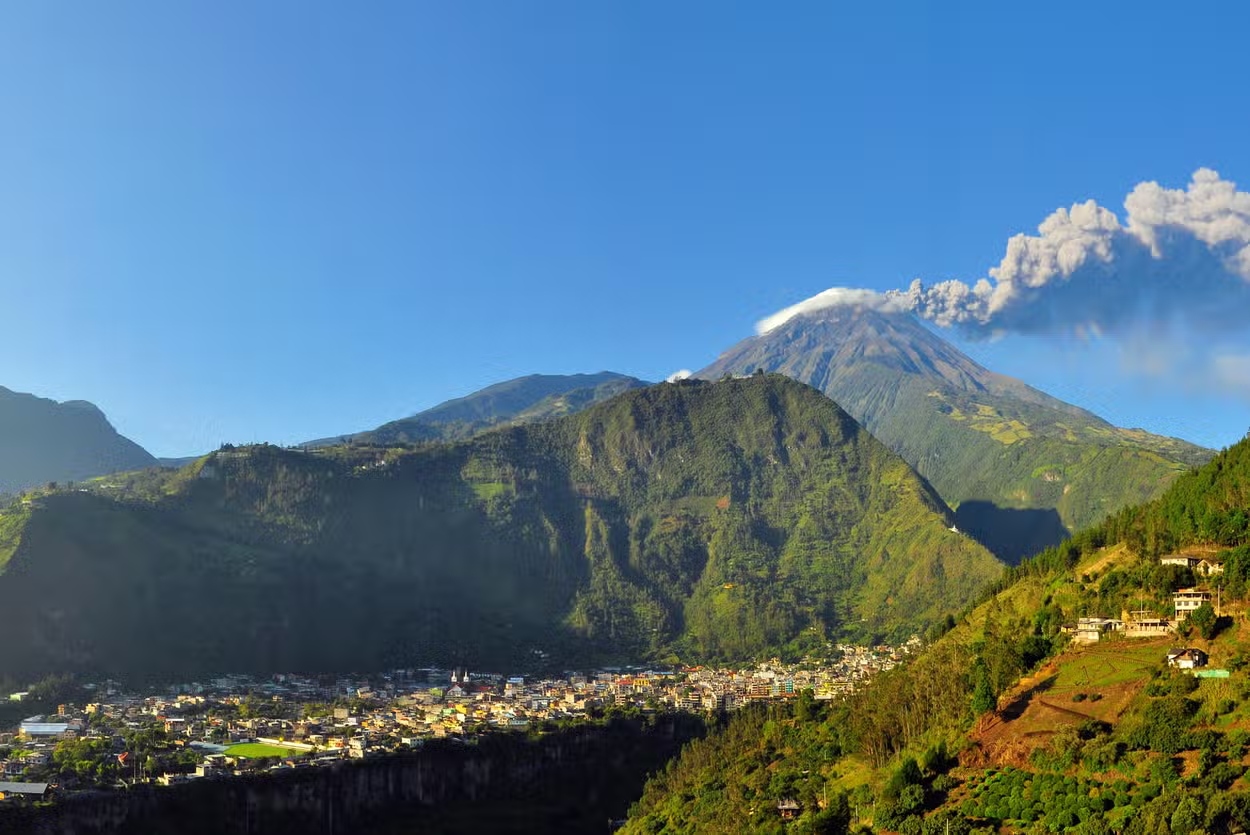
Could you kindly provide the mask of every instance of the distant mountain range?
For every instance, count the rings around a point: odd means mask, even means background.
[[[100,410],[92,404],[84,401],[61,402],[16,392],[0,386],[0,495],[50,483],[76,481],[111,472],[154,466],[157,460],[135,443],[117,433]]]
[[[341,446],[303,451],[267,446],[224,448],[178,471],[154,469],[97,482],[90,493],[55,491],[0,512],[0,610],[6,614],[0,669],[13,676],[72,669],[157,678],[229,670],[360,670],[421,661],[517,667],[546,654],[554,661],[736,659],[808,652],[838,638],[901,638],[968,602],[1003,566],[976,541],[949,530],[953,515],[929,485],[827,397],[779,374],[715,382],[690,381],[631,390],[573,415],[485,432],[465,441],[404,448]]]
[[[1156,497],[1176,475],[1209,459],[1213,452],[1179,440],[1116,427],[1088,412],[981,366],[908,314],[886,312],[861,305],[835,307],[794,317],[770,331],[733,346],[698,376],[711,379],[763,370],[781,373],[820,389],[923,475],[956,512],[956,523],[1004,559],[1014,560],[1060,541],[1069,532],[1097,522],[1119,508]],[[77,402],[61,404],[0,390],[0,492],[148,466],[182,466],[195,459],[155,459],[114,431],[95,407]],[[308,442],[309,449],[347,443],[380,446],[457,441],[502,427],[536,423],[572,414],[649,383],[631,376],[607,371],[594,374],[532,375],[505,381],[371,430]]]
[[[373,430],[307,442],[305,446],[318,447],[350,442],[382,445],[442,440],[459,440],[499,426],[529,423],[574,413],[628,390],[646,386],[650,383],[626,375],[605,371],[593,374],[553,375],[533,374],[495,384],[466,396],[448,401],[413,416],[389,422]]]
[[[834,307],[792,318],[772,330],[738,343],[697,376],[709,379],[761,369],[784,374],[820,389],[926,477],[957,513],[957,523],[1005,559],[1013,560],[1059,542],[1068,533],[1097,522],[1115,510],[1158,496],[1177,475],[1207,460],[1215,453],[1180,440],[1115,427],[1093,414],[1047,395],[1015,379],[988,371],[906,313],[888,313],[858,305]]]

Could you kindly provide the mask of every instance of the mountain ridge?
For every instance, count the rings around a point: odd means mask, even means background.
[[[0,385],[0,494],[15,492],[53,482],[78,481],[107,473],[156,465],[156,460],[139,445],[119,434],[96,405],[84,400],[57,401],[32,394],[16,392]]]
[[[1118,428],[1086,410],[1059,400],[1018,380],[988,370],[905,313],[889,313],[850,304],[796,316],[769,331],[734,344],[697,375],[709,379],[761,369],[785,374],[824,391],[927,478],[958,514],[961,528],[972,531],[999,555],[1013,560],[1056,543],[1071,531],[1092,524],[1121,507],[1155,497],[1175,476],[1208,459],[1214,453],[1178,439]]]
[[[92,493],[57,493],[0,513],[0,543],[11,555],[0,579],[0,610],[6,611],[14,640],[0,648],[0,668],[35,672],[39,667],[165,672],[380,668],[406,661],[518,664],[538,649],[560,659],[734,659],[802,652],[848,634],[897,637],[911,634],[1000,575],[1003,565],[973,541],[949,530],[950,512],[930,486],[827,397],[779,374],[713,384],[695,381],[636,389],[565,418],[485,432],[466,441],[410,448],[334,447],[312,452],[271,447],[224,448],[179,471],[151,470],[99,482]]]
[[[345,441],[372,444],[415,443],[434,441],[460,440],[498,426],[539,421],[573,413],[628,389],[650,385],[643,380],[615,372],[604,372],[561,375],[531,374],[495,383],[472,393],[443,402],[413,415],[388,422],[374,429],[343,436],[322,438],[301,444],[307,447],[331,446]]]

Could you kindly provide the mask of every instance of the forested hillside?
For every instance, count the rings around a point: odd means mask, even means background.
[[[932,643],[912,664],[888,673],[848,700],[823,704],[802,696],[795,705],[750,710],[733,717],[724,731],[692,745],[649,784],[625,832],[842,832],[855,827],[908,833],[1025,832],[1240,832],[1250,825],[1250,786],[1245,777],[1250,747],[1250,625],[1246,618],[1250,572],[1244,516],[1250,496],[1249,438],[1181,478],[1158,500],[1123,512],[1020,565],[984,601],[930,633]],[[1112,633],[1092,645],[1075,645],[1061,627],[1081,617],[1118,617],[1140,606],[1145,617],[1170,616],[1173,591],[1205,582],[1184,566],[1161,565],[1156,556],[1178,550],[1202,555],[1225,566],[1209,584],[1221,586],[1221,600],[1199,609],[1175,634],[1133,639]],[[1195,647],[1210,655],[1209,667],[1228,671],[1228,678],[1201,679],[1166,666],[1167,652],[1177,646]],[[803,810],[796,821],[783,824],[776,809],[782,799],[796,799]]]
[[[13,551],[0,585],[8,641],[0,649],[0,668],[20,673],[67,669],[180,675],[203,671],[369,669],[416,661],[507,667],[536,662],[745,659],[779,652],[795,656],[840,637],[904,637],[966,601],[1001,573],[1001,565],[977,543],[949,530],[950,513],[925,482],[822,394],[779,375],[711,383],[692,381],[631,391],[581,413],[541,424],[496,430],[458,444],[403,448],[336,447],[314,452],[264,446],[221,450],[180,471],[149,471],[94,483],[92,493],[54,492],[14,506],[0,517],[0,547]]]
[[[1244,441],[1216,455],[1206,466],[1179,477],[1163,497],[1156,501],[1121,511],[1101,526],[1101,536],[1108,541],[1124,541],[1139,553],[1154,556],[1194,543],[1215,545],[1233,548],[1250,544],[1250,444]]]

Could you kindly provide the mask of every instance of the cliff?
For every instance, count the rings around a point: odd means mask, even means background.
[[[144,786],[127,791],[70,796],[50,806],[0,808],[0,830],[11,835],[302,835],[345,835],[363,832],[385,835],[415,832],[465,833],[608,832],[610,820],[624,818],[630,804],[640,795],[646,777],[678,753],[684,743],[707,732],[703,719],[688,715],[664,715],[652,721],[616,718],[606,724],[573,728],[534,739],[519,735],[484,736],[477,744],[436,741],[411,754],[219,780],[205,779],[170,787]]]

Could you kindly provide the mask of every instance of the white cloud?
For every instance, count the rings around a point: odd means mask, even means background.
[[[840,287],[833,287],[803,301],[783,309],[757,322],[756,329],[757,334],[763,334],[775,329],[796,316],[807,314],[830,308],[844,306],[860,306],[878,310],[903,311],[906,307],[902,303],[875,291],[864,289]]]
[[[674,382],[687,379],[691,377],[693,373],[690,369],[681,369],[674,372],[664,379],[667,382]]]
[[[1138,330],[1162,332],[1179,323],[1226,330],[1243,329],[1250,318],[1250,195],[1208,168],[1196,171],[1186,189],[1166,189],[1153,182],[1139,183],[1125,199],[1126,221],[1123,225],[1114,213],[1091,200],[1055,211],[1040,224],[1037,235],[1016,235],[1009,240],[1001,263],[973,285],[957,280],[928,285],[917,279],[907,289],[886,295],[921,316],[943,326],[958,326],[968,334],[985,336],[1000,332],[1076,334]]]

